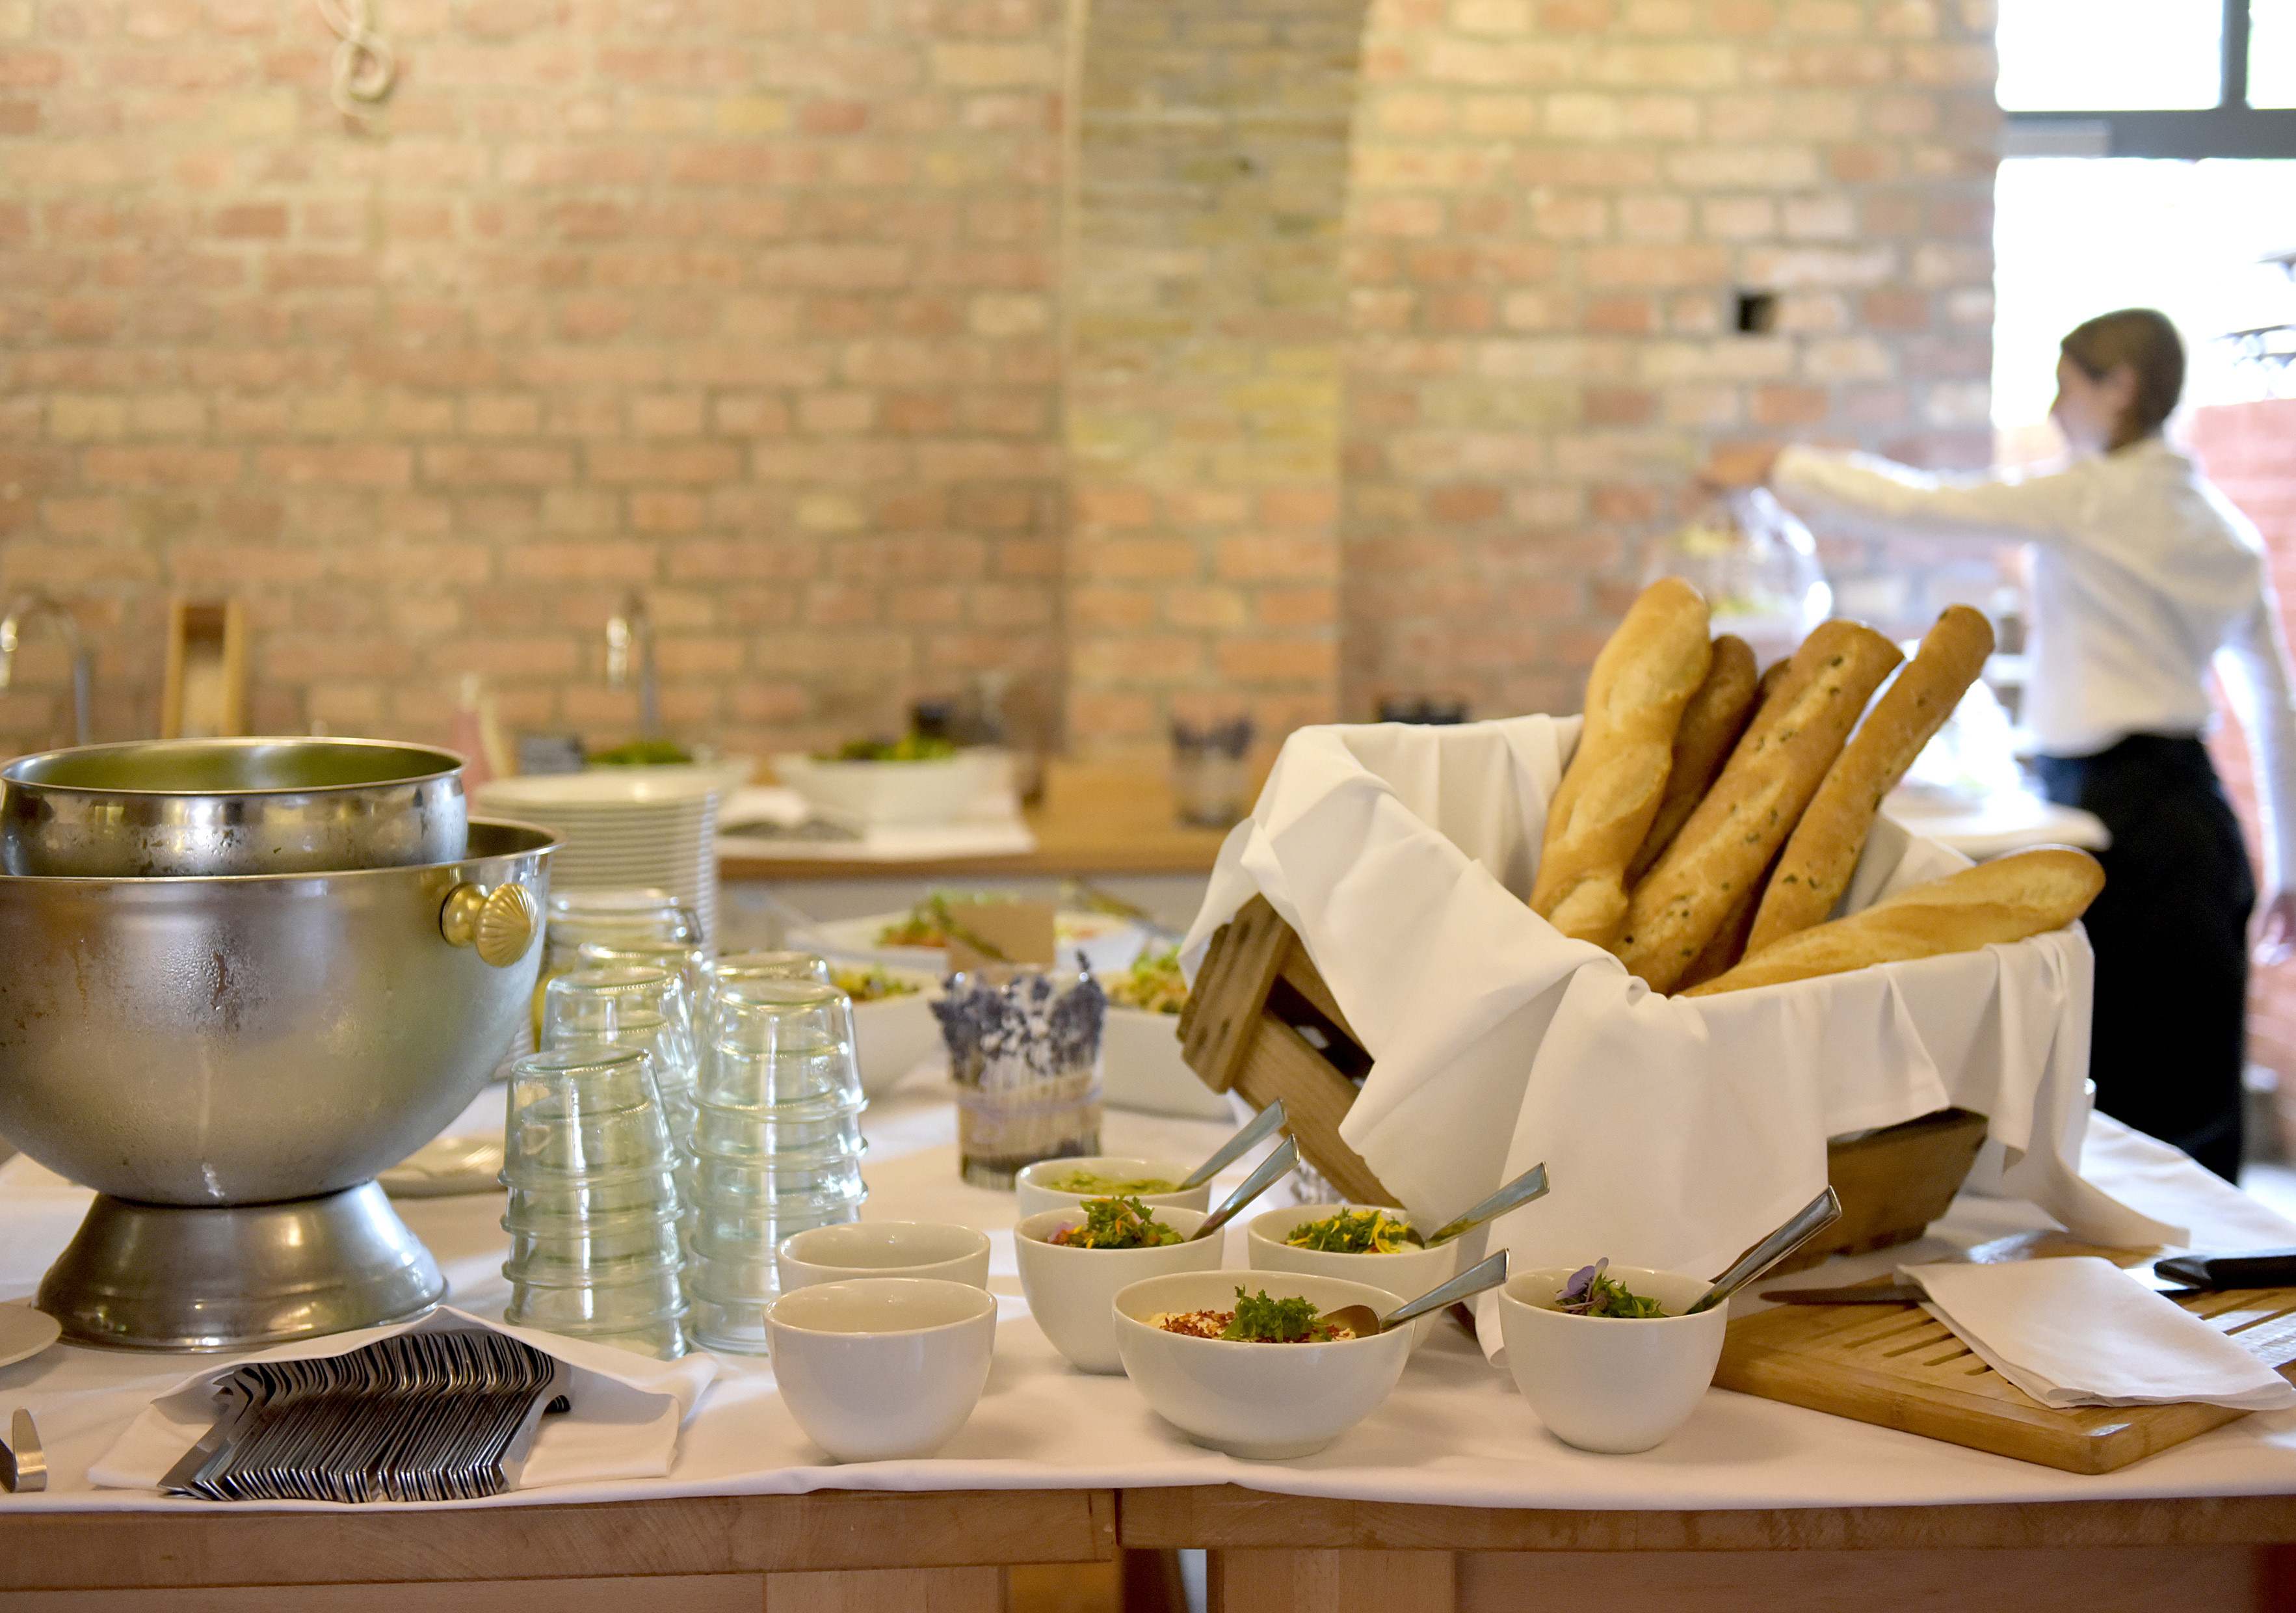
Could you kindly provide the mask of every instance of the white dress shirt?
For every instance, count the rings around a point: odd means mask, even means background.
[[[2024,719],[2045,753],[2071,757],[2093,754],[2133,734],[2200,735],[2211,715],[2206,677],[2213,662],[2249,737],[2265,819],[2266,890],[2279,891],[2296,868],[2296,714],[2292,714],[2288,654],[2257,529],[2179,452],[2155,437],[2044,474],[1951,477],[1918,472],[1874,457],[1789,447],[1779,455],[1770,485],[1787,505],[1872,531],[1990,539],[2033,545],[2031,668]]]

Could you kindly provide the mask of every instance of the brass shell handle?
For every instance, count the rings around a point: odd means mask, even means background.
[[[525,956],[538,931],[541,918],[537,902],[525,886],[511,882],[488,890],[468,882],[455,886],[447,896],[440,913],[439,926],[443,938],[452,945],[474,948],[482,961],[494,967],[507,967]]]

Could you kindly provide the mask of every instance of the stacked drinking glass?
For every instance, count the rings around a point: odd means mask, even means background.
[[[759,1354],[766,1349],[764,1308],[778,1293],[774,1253],[781,1239],[808,1228],[857,1219],[866,1191],[860,1174],[862,1099],[849,998],[816,981],[740,977],[719,982],[708,1012],[696,1112],[696,1218],[685,1274],[693,1304],[688,1328],[694,1343],[714,1349]]]
[[[503,1269],[513,1287],[506,1321],[666,1358],[684,1352],[676,1156],[647,1051],[602,1042],[522,1056],[512,1066],[508,1098],[504,1177],[510,1194],[503,1225],[511,1233],[511,1254]]]
[[[640,1049],[651,1054],[657,1089],[677,1156],[677,1179],[689,1230],[693,1197],[693,1142],[698,1043],[693,1010],[684,981],[677,973],[651,966],[626,965],[580,968],[548,982],[545,995],[543,1047],[548,1049],[619,1044]]]

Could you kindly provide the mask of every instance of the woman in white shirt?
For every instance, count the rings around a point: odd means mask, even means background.
[[[2112,834],[2104,890],[2084,919],[2097,959],[2091,1069],[2103,1110],[2177,1145],[2229,1180],[2240,1164],[2248,924],[2257,893],[2237,826],[2199,737],[2211,716],[2207,679],[2213,664],[2243,723],[2256,762],[2267,889],[2259,951],[2277,959],[2296,934],[2296,734],[2285,647],[2257,531],[2161,433],[2183,387],[2184,353],[2173,325],[2156,310],[2127,309],[2090,319],[2062,339],[2053,416],[2071,451],[2065,468],[2033,476],[1944,477],[1868,457],[1794,447],[1724,450],[1709,462],[1707,479],[1728,485],[1766,481],[1790,506],[1870,531],[1988,538],[2033,546],[2031,665],[2025,717],[2042,753],[2037,765],[2050,799],[2095,812]]]

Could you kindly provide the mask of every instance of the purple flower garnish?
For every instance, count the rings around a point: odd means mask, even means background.
[[[1579,1269],[1573,1274],[1557,1296],[1559,1309],[1583,1313],[1591,1300],[1595,1283],[1607,1268],[1608,1257],[1603,1257],[1594,1263]]]

